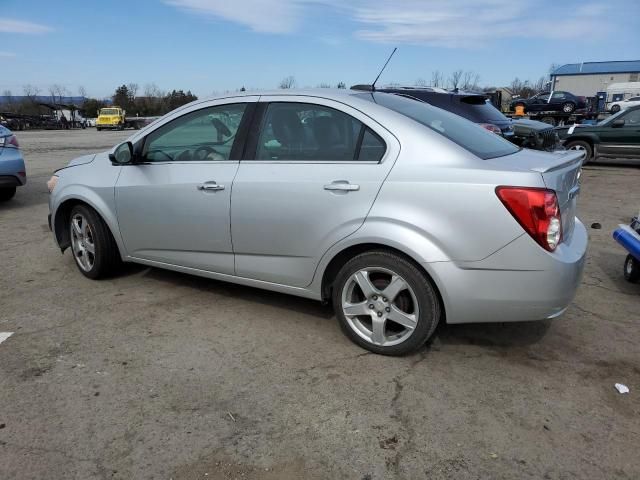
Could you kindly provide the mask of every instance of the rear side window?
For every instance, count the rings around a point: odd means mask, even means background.
[[[512,154],[518,152],[520,148],[498,135],[492,133],[477,125],[459,116],[424,103],[393,95],[380,93],[364,94],[360,97],[367,99],[406,116],[440,134],[483,159],[488,159]]]
[[[255,160],[305,161],[380,161],[386,150],[383,140],[360,121],[343,112],[332,108],[314,104],[281,102],[268,104],[259,136]]]

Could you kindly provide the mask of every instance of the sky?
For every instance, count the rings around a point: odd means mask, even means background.
[[[284,77],[294,76],[298,87],[315,87],[322,83],[372,83],[394,46],[399,49],[377,85],[396,83],[411,85],[422,78],[429,84],[434,71],[442,72],[446,79],[455,69],[478,73],[481,86],[506,86],[515,78],[535,80],[548,73],[550,65],[589,61],[640,60],[640,0],[203,0],[116,0],[102,1],[0,0],[0,95],[8,90],[19,96],[25,84],[36,85],[44,95],[52,84],[63,85],[69,94],[77,95],[82,86],[90,96],[101,98],[112,95],[117,85],[136,83],[142,95],[146,85],[155,84],[162,90],[187,89],[201,97],[239,89],[275,89]]]

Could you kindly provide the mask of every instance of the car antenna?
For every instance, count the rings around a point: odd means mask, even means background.
[[[397,50],[397,46],[396,48],[395,46],[391,54],[387,60],[376,78],[371,86],[371,92],[375,91],[375,85],[380,77],[384,71],[387,65]]]

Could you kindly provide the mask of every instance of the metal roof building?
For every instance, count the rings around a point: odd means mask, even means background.
[[[640,60],[630,61],[587,62],[563,65],[551,73],[552,90],[559,90],[568,91],[576,95],[595,96],[597,92],[605,92],[609,84],[624,82],[635,82],[640,81]]]

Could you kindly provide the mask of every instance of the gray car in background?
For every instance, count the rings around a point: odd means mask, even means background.
[[[236,95],[191,103],[163,117],[108,152],[78,158],[50,179],[50,224],[61,250],[70,248],[80,272],[92,279],[110,274],[122,260],[332,302],[341,327],[354,342],[376,353],[400,355],[424,345],[439,323],[501,322],[548,319],[562,314],[571,301],[581,280],[587,245],[587,230],[575,216],[583,152],[572,151],[549,153],[522,149],[466,119],[427,104],[383,92],[318,90]]]
[[[0,124],[0,201],[7,201],[14,197],[17,188],[26,184],[27,179],[25,163],[16,136],[7,128]]]

